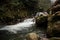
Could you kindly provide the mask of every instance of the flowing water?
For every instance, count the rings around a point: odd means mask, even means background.
[[[44,32],[39,29],[38,30],[35,26],[35,22],[34,18],[27,18],[29,19],[25,19],[24,21],[14,25],[8,25],[1,28],[0,29],[0,40],[26,40],[26,36],[25,38],[26,34],[33,32],[34,32],[40,35],[40,37],[46,37],[44,33]]]

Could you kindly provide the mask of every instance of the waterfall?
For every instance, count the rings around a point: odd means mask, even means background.
[[[17,31],[20,31],[24,29],[26,30],[30,27],[34,26],[35,22],[34,20],[33,22],[34,18],[27,18],[29,19],[25,19],[24,21],[14,25],[8,25],[2,28],[0,28],[0,30],[8,30],[10,32],[17,33]]]

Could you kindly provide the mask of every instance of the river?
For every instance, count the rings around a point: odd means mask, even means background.
[[[46,37],[45,33],[41,30],[35,27],[35,22],[34,18],[29,18],[27,19],[26,19],[22,22],[18,23],[14,25],[8,25],[1,28],[0,29],[0,40],[26,40],[26,34],[33,32],[37,33],[37,35],[38,33],[41,38],[44,37]]]

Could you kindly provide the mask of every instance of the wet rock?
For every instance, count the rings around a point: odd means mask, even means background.
[[[59,11],[54,14],[50,16],[50,19],[48,16],[49,21],[48,19],[48,23],[47,34],[48,37],[60,37],[60,12]]]
[[[38,36],[36,33],[30,33],[26,35],[26,39],[29,40],[40,40],[39,34]]]
[[[54,5],[51,9],[53,15],[54,14],[58,11],[60,11],[60,4],[59,4],[55,6]]]
[[[53,4],[47,11],[48,13],[53,14],[54,14],[58,11],[60,11],[60,0],[56,0]]]
[[[47,22],[48,24],[47,18],[49,17],[45,16],[40,16],[36,18],[36,26],[40,28],[43,27],[43,28],[47,28]]]
[[[53,37],[51,38],[49,39],[51,40],[60,40],[60,37]]]
[[[51,6],[57,6],[55,5],[60,4],[60,0],[56,0],[54,4]]]
[[[47,38],[41,38],[41,40],[50,40]]]
[[[8,40],[10,36],[9,34],[11,34],[6,30],[0,30],[0,40]]]
[[[10,33],[6,30],[0,30],[0,36],[1,34],[5,34]]]
[[[56,37],[54,36],[59,37],[60,37],[60,0],[56,0],[56,1],[52,6],[50,10],[52,15],[49,15],[48,19],[48,23],[47,34],[48,37],[54,37],[52,36]]]

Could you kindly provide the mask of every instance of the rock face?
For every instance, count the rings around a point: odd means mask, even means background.
[[[60,0],[57,0],[52,6],[50,10],[51,12],[51,14],[49,14],[48,19],[48,25],[47,32],[47,36],[50,37],[55,36],[53,37],[57,36],[55,37],[60,37]]]
[[[56,0],[54,4],[51,6],[57,6],[55,5],[60,4],[60,0]]]
[[[51,9],[53,15],[54,14],[58,11],[60,11],[60,4],[59,4],[55,6],[54,5]]]
[[[60,0],[56,0],[55,3],[46,11],[50,14],[54,14],[58,11],[60,11]]]
[[[47,31],[47,35],[52,36],[60,37],[60,11],[57,12],[49,17],[48,18],[48,26]]]
[[[38,27],[42,28],[40,27],[47,28],[47,36],[51,36],[52,37],[53,36],[60,37],[60,0],[57,0],[55,5],[55,2],[52,7],[51,7],[49,12],[47,12],[52,14],[49,14],[46,16],[41,15],[41,16],[36,17],[36,23],[37,27]]]
[[[28,35],[27,33],[26,39],[29,40],[40,40],[39,36],[35,33],[29,33]]]

